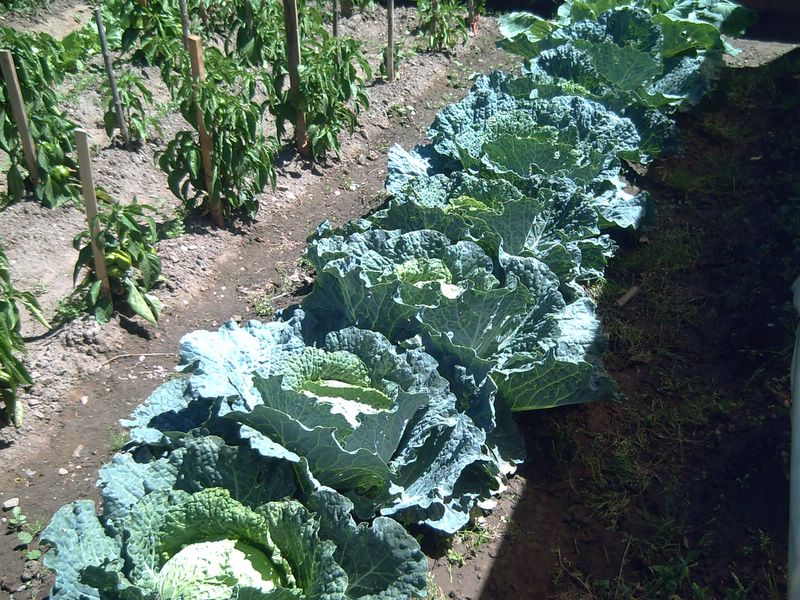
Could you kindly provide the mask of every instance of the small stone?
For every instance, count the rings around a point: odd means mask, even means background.
[[[63,468],[59,468],[57,471],[58,474],[64,476],[62,475],[66,475],[70,472],[67,469],[62,467]]]
[[[3,502],[2,506],[3,510],[7,511],[19,506],[20,501],[18,497],[13,497]]]
[[[28,400],[29,407],[30,406],[34,407],[36,406],[42,403],[40,402],[42,401],[32,398]]]
[[[83,405],[87,405],[89,400],[88,396],[85,395],[80,398],[80,403]]]
[[[84,444],[79,444],[75,449],[71,455],[75,458],[80,458],[80,456],[84,448]]]

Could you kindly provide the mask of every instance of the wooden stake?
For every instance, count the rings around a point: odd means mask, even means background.
[[[204,27],[207,33],[208,32],[210,25],[209,17],[206,9],[205,0],[200,0],[199,7],[199,13]]]
[[[304,112],[299,109],[300,83],[299,73],[300,59],[300,44],[297,5],[297,0],[283,0],[286,32],[287,38],[287,53],[290,84],[290,97],[292,104],[296,109],[295,136],[298,153],[305,159],[311,159],[311,151],[308,137],[306,120]]]
[[[0,51],[0,65],[5,80],[12,111],[18,130],[31,181],[34,186],[38,185],[40,179],[34,142],[30,132],[27,116],[12,53],[5,49]]]
[[[209,209],[213,222],[220,227],[224,227],[224,221],[220,199],[213,192],[212,171],[212,160],[213,140],[205,128],[200,107],[198,106],[197,112],[198,132],[201,151],[202,164],[207,193],[209,198]],[[196,85],[205,80],[205,70],[202,53],[202,43],[200,37],[191,34],[188,38],[192,75]]]
[[[394,33],[393,29],[394,21],[394,0],[387,0],[387,12],[388,38],[386,60],[387,81],[393,82],[395,78],[394,67]]]
[[[332,31],[333,37],[338,37],[339,34],[338,27],[340,15],[339,0],[333,0],[333,17]]]
[[[125,146],[129,151],[131,148],[131,142],[118,91],[110,53],[107,41],[100,8],[94,10],[95,19],[101,44],[101,48],[106,72],[109,82],[117,120],[118,127]]]
[[[247,31],[250,37],[252,37],[254,32],[254,20],[253,13],[252,4],[250,0],[245,0],[244,4],[246,25]]]
[[[475,12],[475,7],[474,0],[468,0],[468,11],[467,26],[470,31],[474,34],[472,35],[477,35],[477,24]]]
[[[97,243],[100,231],[97,215],[97,207],[96,194],[92,170],[87,131],[83,129],[76,129],[75,134],[82,193],[85,203],[87,219],[90,235],[90,241],[93,255],[96,274],[101,283],[100,292],[105,297],[111,297],[111,288],[106,269],[104,253]]]
[[[437,32],[437,19],[439,12],[439,0],[431,0],[431,12],[432,16],[431,27],[431,37],[435,36]]]
[[[188,52],[189,46],[188,40],[190,33],[190,24],[186,0],[179,0],[179,8],[181,15],[182,31],[184,46]]]

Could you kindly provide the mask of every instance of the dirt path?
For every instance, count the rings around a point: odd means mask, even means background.
[[[0,16],[0,26],[11,27],[23,31],[42,33],[47,33],[58,38],[62,38],[79,29],[92,18],[92,9],[90,3],[73,0],[53,0],[49,4],[31,12],[8,13]]]
[[[214,329],[228,319],[269,318],[275,309],[297,300],[295,292],[307,282],[297,265],[307,236],[324,218],[339,223],[366,214],[383,200],[383,182],[386,172],[386,151],[394,142],[409,147],[424,140],[424,133],[438,109],[467,93],[470,73],[508,66],[507,56],[494,48],[498,33],[494,20],[484,19],[480,36],[459,49],[456,57],[422,54],[405,59],[396,84],[377,83],[370,88],[371,108],[361,121],[365,126],[344,142],[341,160],[313,167],[295,160],[281,163],[276,190],[262,195],[258,222],[236,232],[216,230],[204,223],[188,222],[184,235],[158,244],[168,282],[158,293],[165,305],[158,328],[129,327],[131,334],[116,322],[100,328],[88,317],[71,323],[55,335],[31,343],[28,361],[37,383],[26,397],[27,419],[20,431],[5,427],[0,433],[0,502],[16,497],[28,518],[45,522],[57,507],[76,498],[97,496],[93,486],[98,468],[125,439],[117,423],[174,372],[179,339],[192,329]],[[69,289],[74,258],[66,251],[51,258],[53,243],[67,249],[74,231],[82,227],[82,214],[69,208],[50,211],[25,202],[0,213],[0,236],[8,247],[18,285],[28,290],[35,285],[49,310]],[[137,193],[141,201],[169,207],[165,177],[151,162],[158,142],[131,154],[111,146],[100,147],[96,160],[99,183],[120,195]],[[41,596],[47,592],[47,577],[40,579],[38,563],[23,561],[10,535],[0,539],[1,584],[5,590]],[[95,89],[84,91],[74,109],[83,122],[93,123],[98,113]],[[383,23],[379,8],[374,15],[358,15],[343,25],[343,29],[378,32]],[[403,10],[400,19],[401,31],[411,28],[412,12]],[[181,127],[175,116],[166,122],[169,129]]]

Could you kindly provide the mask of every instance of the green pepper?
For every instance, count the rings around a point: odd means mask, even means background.
[[[52,169],[51,175],[56,182],[61,183],[65,182],[69,179],[70,175],[70,169],[62,165],[58,165]]]

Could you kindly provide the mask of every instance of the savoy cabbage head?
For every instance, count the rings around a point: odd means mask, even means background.
[[[380,516],[370,525],[356,525],[349,515],[352,504],[336,492],[313,483],[304,463],[292,470],[284,461],[267,460],[243,445],[229,447],[222,439],[209,436],[187,437],[176,444],[174,450],[160,458],[136,459],[129,453],[118,454],[101,472],[99,483],[103,496],[104,514],[96,516],[94,502],[82,500],[60,508],[41,537],[55,547],[45,556],[45,565],[56,573],[53,600],[84,598],[144,598],[176,600],[247,598],[260,599],[376,600],[405,599],[423,595],[427,562],[415,541],[394,520]]]
[[[499,441],[493,435],[497,418],[491,398],[478,394],[463,403],[451,392],[433,357],[413,343],[398,349],[379,333],[355,328],[339,329],[317,339],[319,346],[305,345],[303,330],[317,330],[298,309],[287,321],[264,324],[252,321],[241,328],[232,321],[216,332],[194,332],[184,337],[181,349],[182,365],[192,376],[164,384],[124,423],[132,427],[132,440],[141,453],[162,451],[194,432],[211,432],[234,444],[246,444],[267,459],[280,459],[296,465],[305,460],[315,480],[350,497],[360,519],[382,514],[452,533],[468,521],[470,509],[498,488],[500,478],[522,459],[522,445],[512,423]]]

